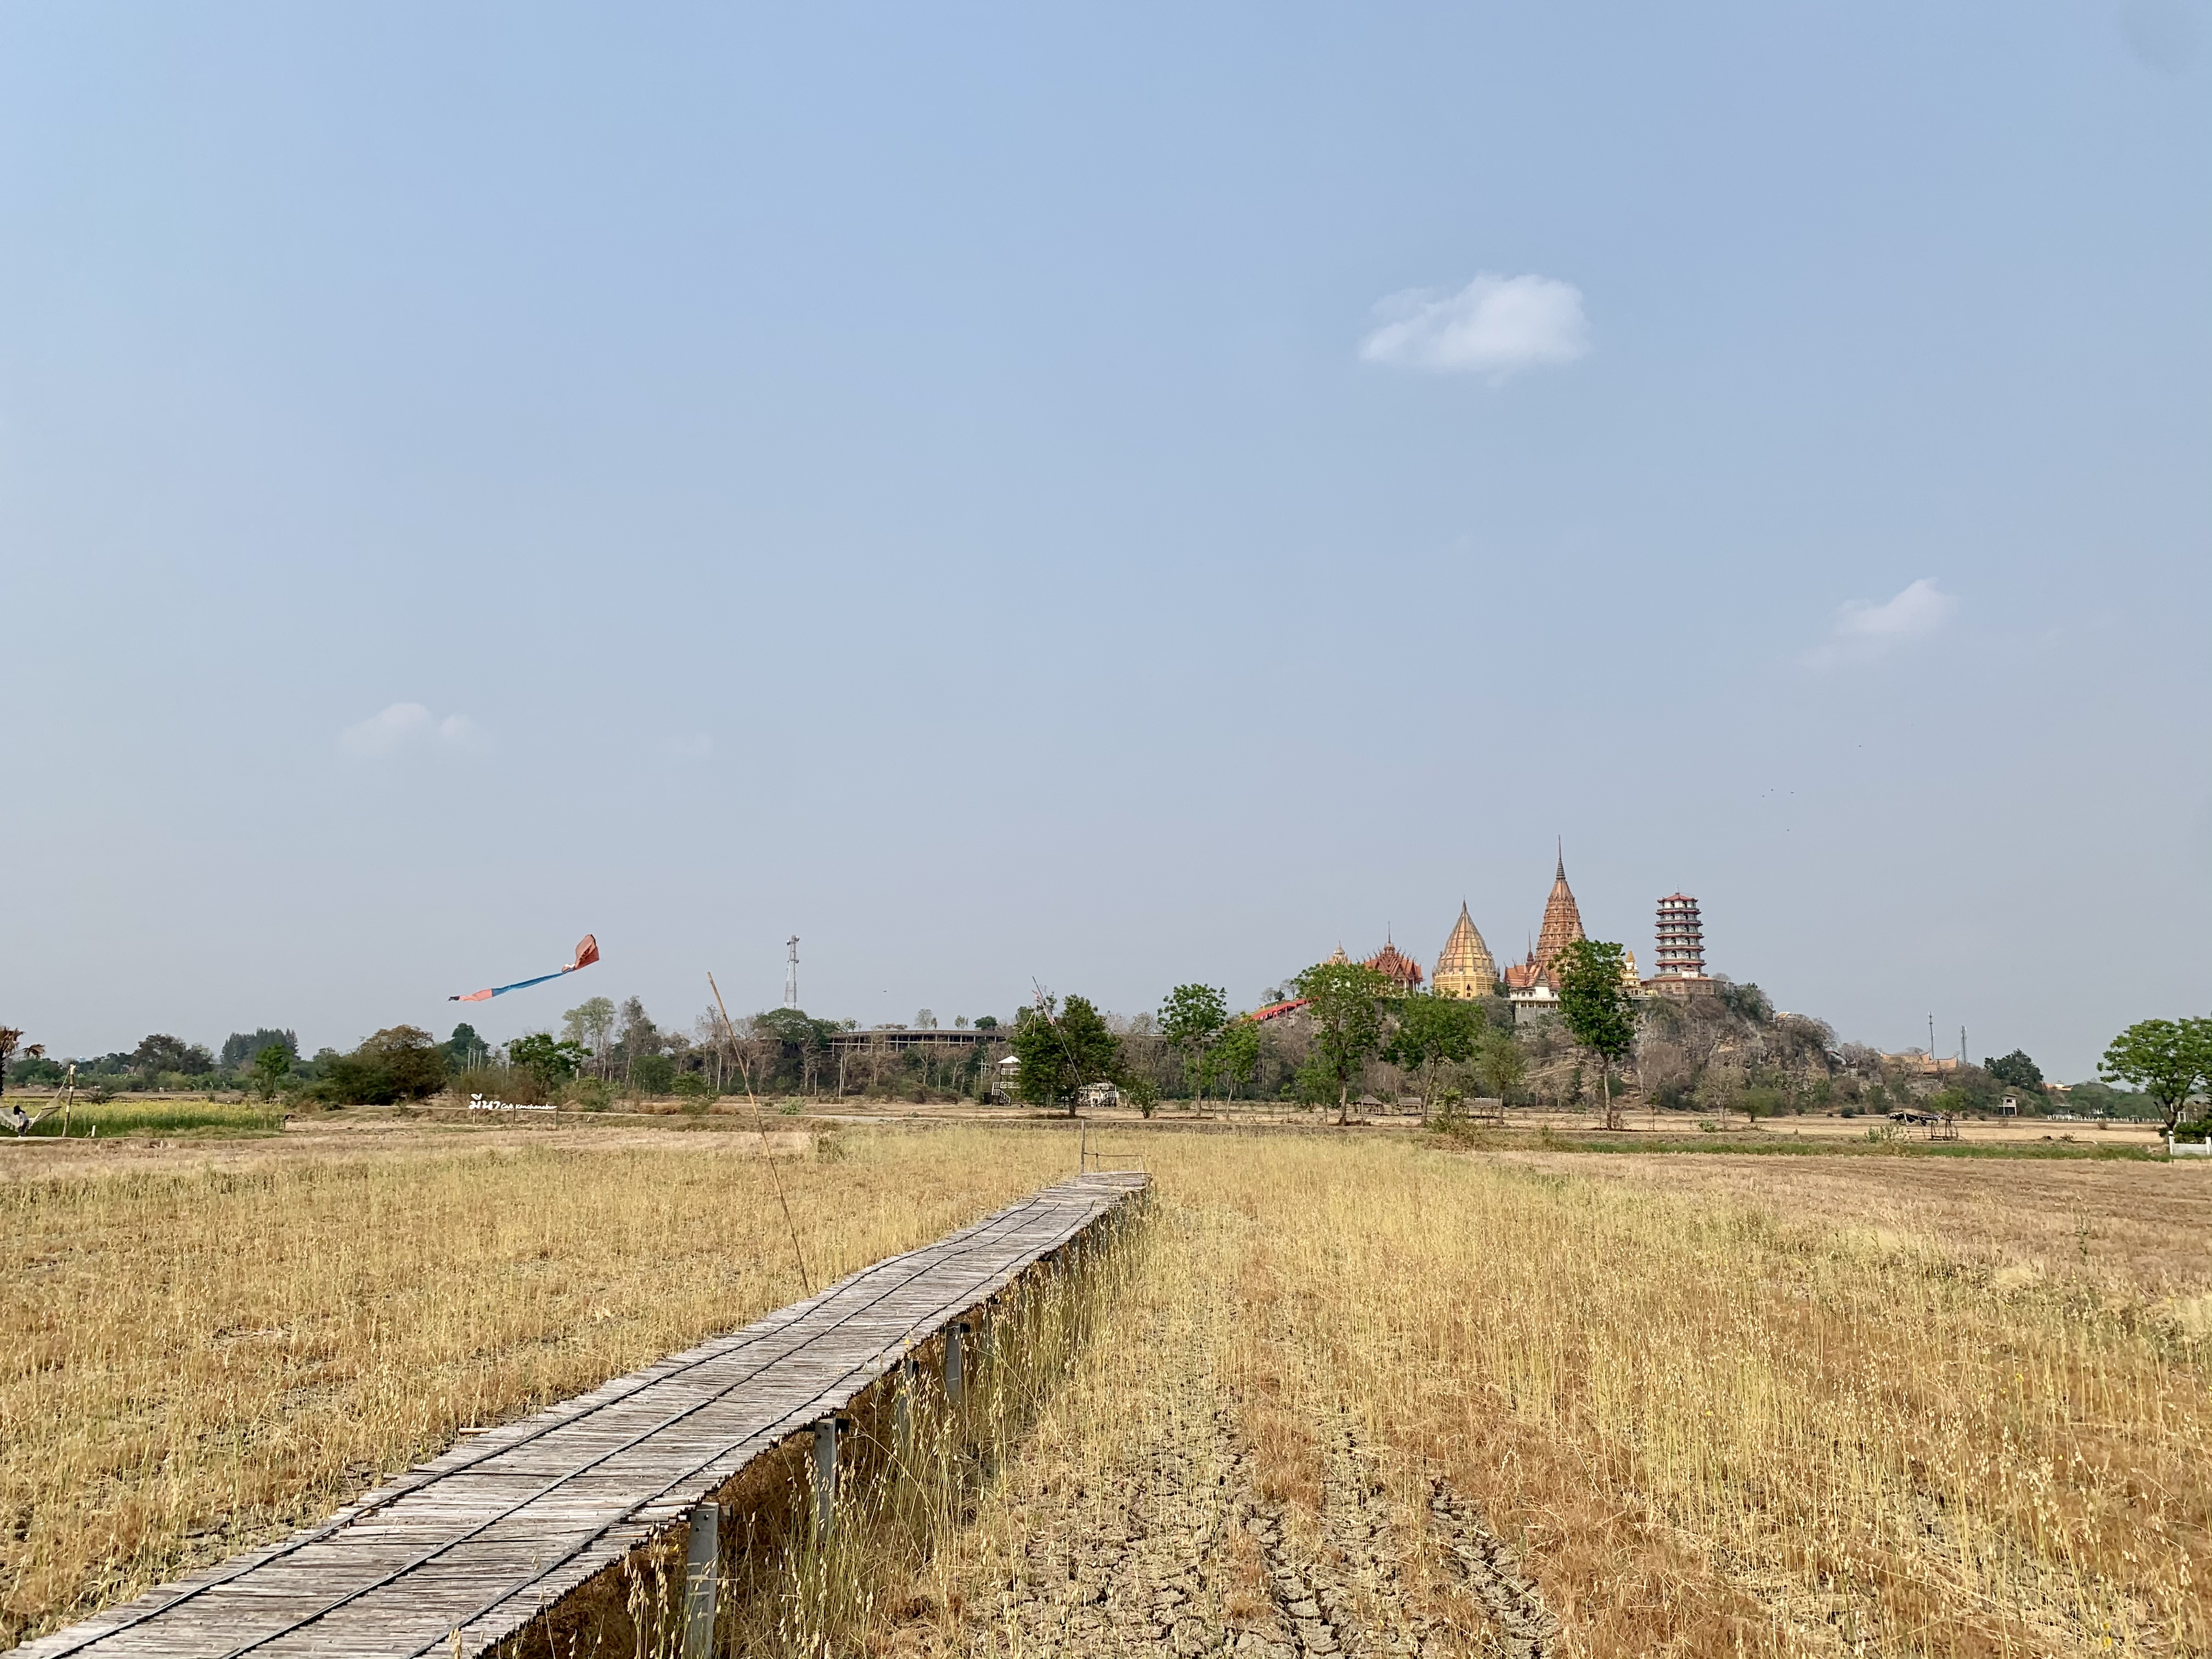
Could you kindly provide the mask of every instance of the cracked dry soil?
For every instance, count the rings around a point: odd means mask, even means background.
[[[1389,1499],[1374,1454],[1340,1409],[1317,1426],[1321,1467],[1317,1506],[1271,1499],[1232,1399],[1201,1364],[1191,1366],[1121,1444],[1115,1473],[1046,1480],[1014,1500],[1014,1557],[989,1562],[996,1595],[970,1594],[967,1624],[951,1645],[967,1653],[1237,1655],[1256,1659],[1301,1659],[1301,1656],[1544,1656],[1553,1651],[1559,1625],[1473,1505],[1431,1474],[1425,1513],[1409,1513]]]

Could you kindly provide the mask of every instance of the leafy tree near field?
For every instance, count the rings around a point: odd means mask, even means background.
[[[1226,1097],[1233,1102],[1238,1087],[1249,1085],[1256,1073],[1261,1053],[1261,1032],[1259,1024],[1248,1016],[1241,1016],[1228,1024],[1205,1057],[1204,1068],[1207,1080],[1223,1085]]]
[[[226,1038],[217,1055],[219,1066],[225,1071],[236,1071],[254,1064],[264,1049],[273,1043],[283,1047],[289,1057],[297,1057],[299,1051],[296,1036],[293,1030],[264,1027],[249,1033],[234,1032]]]
[[[1181,1060],[1187,1076],[1194,1081],[1201,1102],[1212,1069],[1209,1064],[1211,1053],[1228,1022],[1225,991],[1196,982],[1175,987],[1163,1003],[1159,1014],[1159,1031]]]
[[[1019,1063],[1018,1092],[1024,1100],[1042,1107],[1065,1103],[1073,1116],[1077,1091],[1091,1083],[1117,1080],[1121,1073],[1120,1043],[1092,1003],[1082,996],[1071,994],[1062,1002],[1042,994],[1020,1020],[1012,1044]]]
[[[676,1078],[676,1061],[667,1054],[643,1054],[629,1062],[629,1073],[632,1086],[642,1094],[658,1096],[673,1092]]]
[[[763,1084],[779,1076],[788,1076],[799,1091],[811,1091],[817,1071],[828,1054],[830,1036],[846,1028],[834,1021],[812,1018],[800,1010],[780,1008],[755,1014],[748,1023],[751,1046],[765,1057]]]
[[[450,1069],[457,1072],[479,1063],[489,1054],[489,1046],[469,1023],[457,1023],[443,1046]]]
[[[1475,1004],[1453,997],[1415,992],[1397,1003],[1395,1029],[1382,1052],[1389,1061],[1420,1078],[1424,1100],[1433,1107],[1438,1073],[1444,1065],[1463,1063],[1472,1057],[1487,1029],[1487,1016]]]
[[[2179,1020],[2151,1019],[2133,1024],[2112,1040],[2098,1066],[2100,1075],[2107,1082],[2130,1085],[2158,1104],[2166,1128],[2172,1130],[2190,1096],[2212,1079],[2212,1018],[2186,1018]]]
[[[1396,988],[1385,975],[1360,963],[1322,963],[1308,969],[1294,981],[1299,995],[1308,1000],[1307,1015],[1313,1030],[1313,1047],[1307,1065],[1301,1068],[1301,1085],[1312,1098],[1325,1083],[1335,1091],[1340,1124],[1348,1121],[1349,1087],[1366,1060],[1378,1051],[1383,1038],[1382,1001]]]
[[[333,1056],[322,1066],[323,1075],[316,1088],[325,1097],[343,1103],[386,1104],[427,1097],[444,1087],[447,1074],[446,1054],[428,1032],[408,1024],[379,1030],[350,1054]]]
[[[290,1072],[295,1053],[280,1042],[271,1042],[260,1049],[254,1058],[252,1068],[256,1086],[264,1100],[273,1098],[282,1080]]]
[[[1560,1013],[1574,1040],[1599,1057],[1607,1128],[1621,1127],[1610,1091],[1611,1068],[1625,1060],[1633,1050],[1637,1023],[1626,979],[1626,957],[1622,945],[1584,939],[1573,942],[1563,954],[1559,979]]]
[[[128,1057],[129,1069],[140,1074],[144,1086],[153,1087],[161,1073],[172,1073],[191,1076],[209,1073],[215,1069],[214,1055],[203,1045],[185,1043],[171,1035],[156,1033],[145,1036]]]
[[[1493,1027],[1485,1034],[1474,1056],[1472,1070],[1490,1096],[1504,1103],[1524,1079],[1528,1067],[1528,1058],[1510,1032]]]
[[[596,1056],[607,1056],[611,1048],[617,1018],[615,1005],[609,998],[600,996],[589,999],[578,1006],[562,1013],[562,1036],[564,1040],[577,1044]]]
[[[2016,1048],[2009,1054],[1985,1060],[1983,1069],[2000,1083],[2020,1089],[2039,1090],[2044,1085],[2045,1078],[2039,1066],[2024,1051]]]
[[[548,1090],[578,1074],[592,1053],[581,1044],[568,1038],[556,1039],[549,1033],[535,1033],[513,1040],[507,1047],[510,1064],[528,1073]]]

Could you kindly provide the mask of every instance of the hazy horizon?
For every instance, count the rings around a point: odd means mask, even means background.
[[[580,994],[639,995],[663,1025],[688,1029],[714,971],[734,1012],[776,1006],[793,933],[809,1010],[862,1022],[1010,1012],[1039,983],[1135,1013],[1187,980],[1224,985],[1238,1006],[1337,946],[1435,959],[1463,899],[1502,963],[1539,922],[1559,836],[1588,930],[1650,959],[1654,901],[1679,889],[1702,901],[1710,965],[1866,1043],[2029,1054],[2070,1081],[2133,1019],[2212,1010],[2212,796],[2199,660],[2212,584],[2209,0],[2106,4],[1287,10],[730,14],[696,7],[16,8],[0,18],[0,570],[11,632],[0,1018],[60,1054],[289,1026],[310,1051],[402,1022],[505,1037],[553,1025]],[[587,930],[606,954],[583,978],[465,1007],[447,995],[553,969]]]

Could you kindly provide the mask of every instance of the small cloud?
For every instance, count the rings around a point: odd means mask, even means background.
[[[2187,69],[2195,57],[2197,42],[2195,20],[2179,0],[2124,0],[2118,11],[2118,27],[2132,54],[2145,66],[2169,75],[2179,75]]]
[[[456,750],[478,748],[485,739],[482,728],[465,716],[454,714],[440,720],[422,703],[404,702],[392,704],[374,716],[343,730],[338,739],[341,748],[361,758],[379,758],[420,747]]]
[[[1876,660],[1900,646],[1936,633],[1957,608],[1958,599],[1940,591],[1931,578],[1913,582],[1885,604],[1853,601],[1841,607],[1826,641],[1807,654],[1805,660],[1811,667],[1825,669],[1848,663]]]
[[[1435,373],[1482,373],[1497,385],[1521,368],[1577,361],[1590,349],[1581,291],[1568,283],[1533,274],[1507,277],[1481,272],[1462,290],[1410,289],[1387,297],[1375,309],[1385,320],[1363,340],[1359,356],[1367,362]]]

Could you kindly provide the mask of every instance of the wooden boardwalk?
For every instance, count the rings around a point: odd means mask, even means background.
[[[483,1651],[711,1495],[743,1467],[814,1421],[842,1410],[914,1346],[984,1303],[1145,1188],[1142,1174],[1089,1174],[1062,1182],[928,1246],[878,1262],[816,1296],[525,1420],[486,1432],[377,1489],[317,1526],[17,1649],[24,1659],[315,1655],[334,1659],[389,1659]]]

